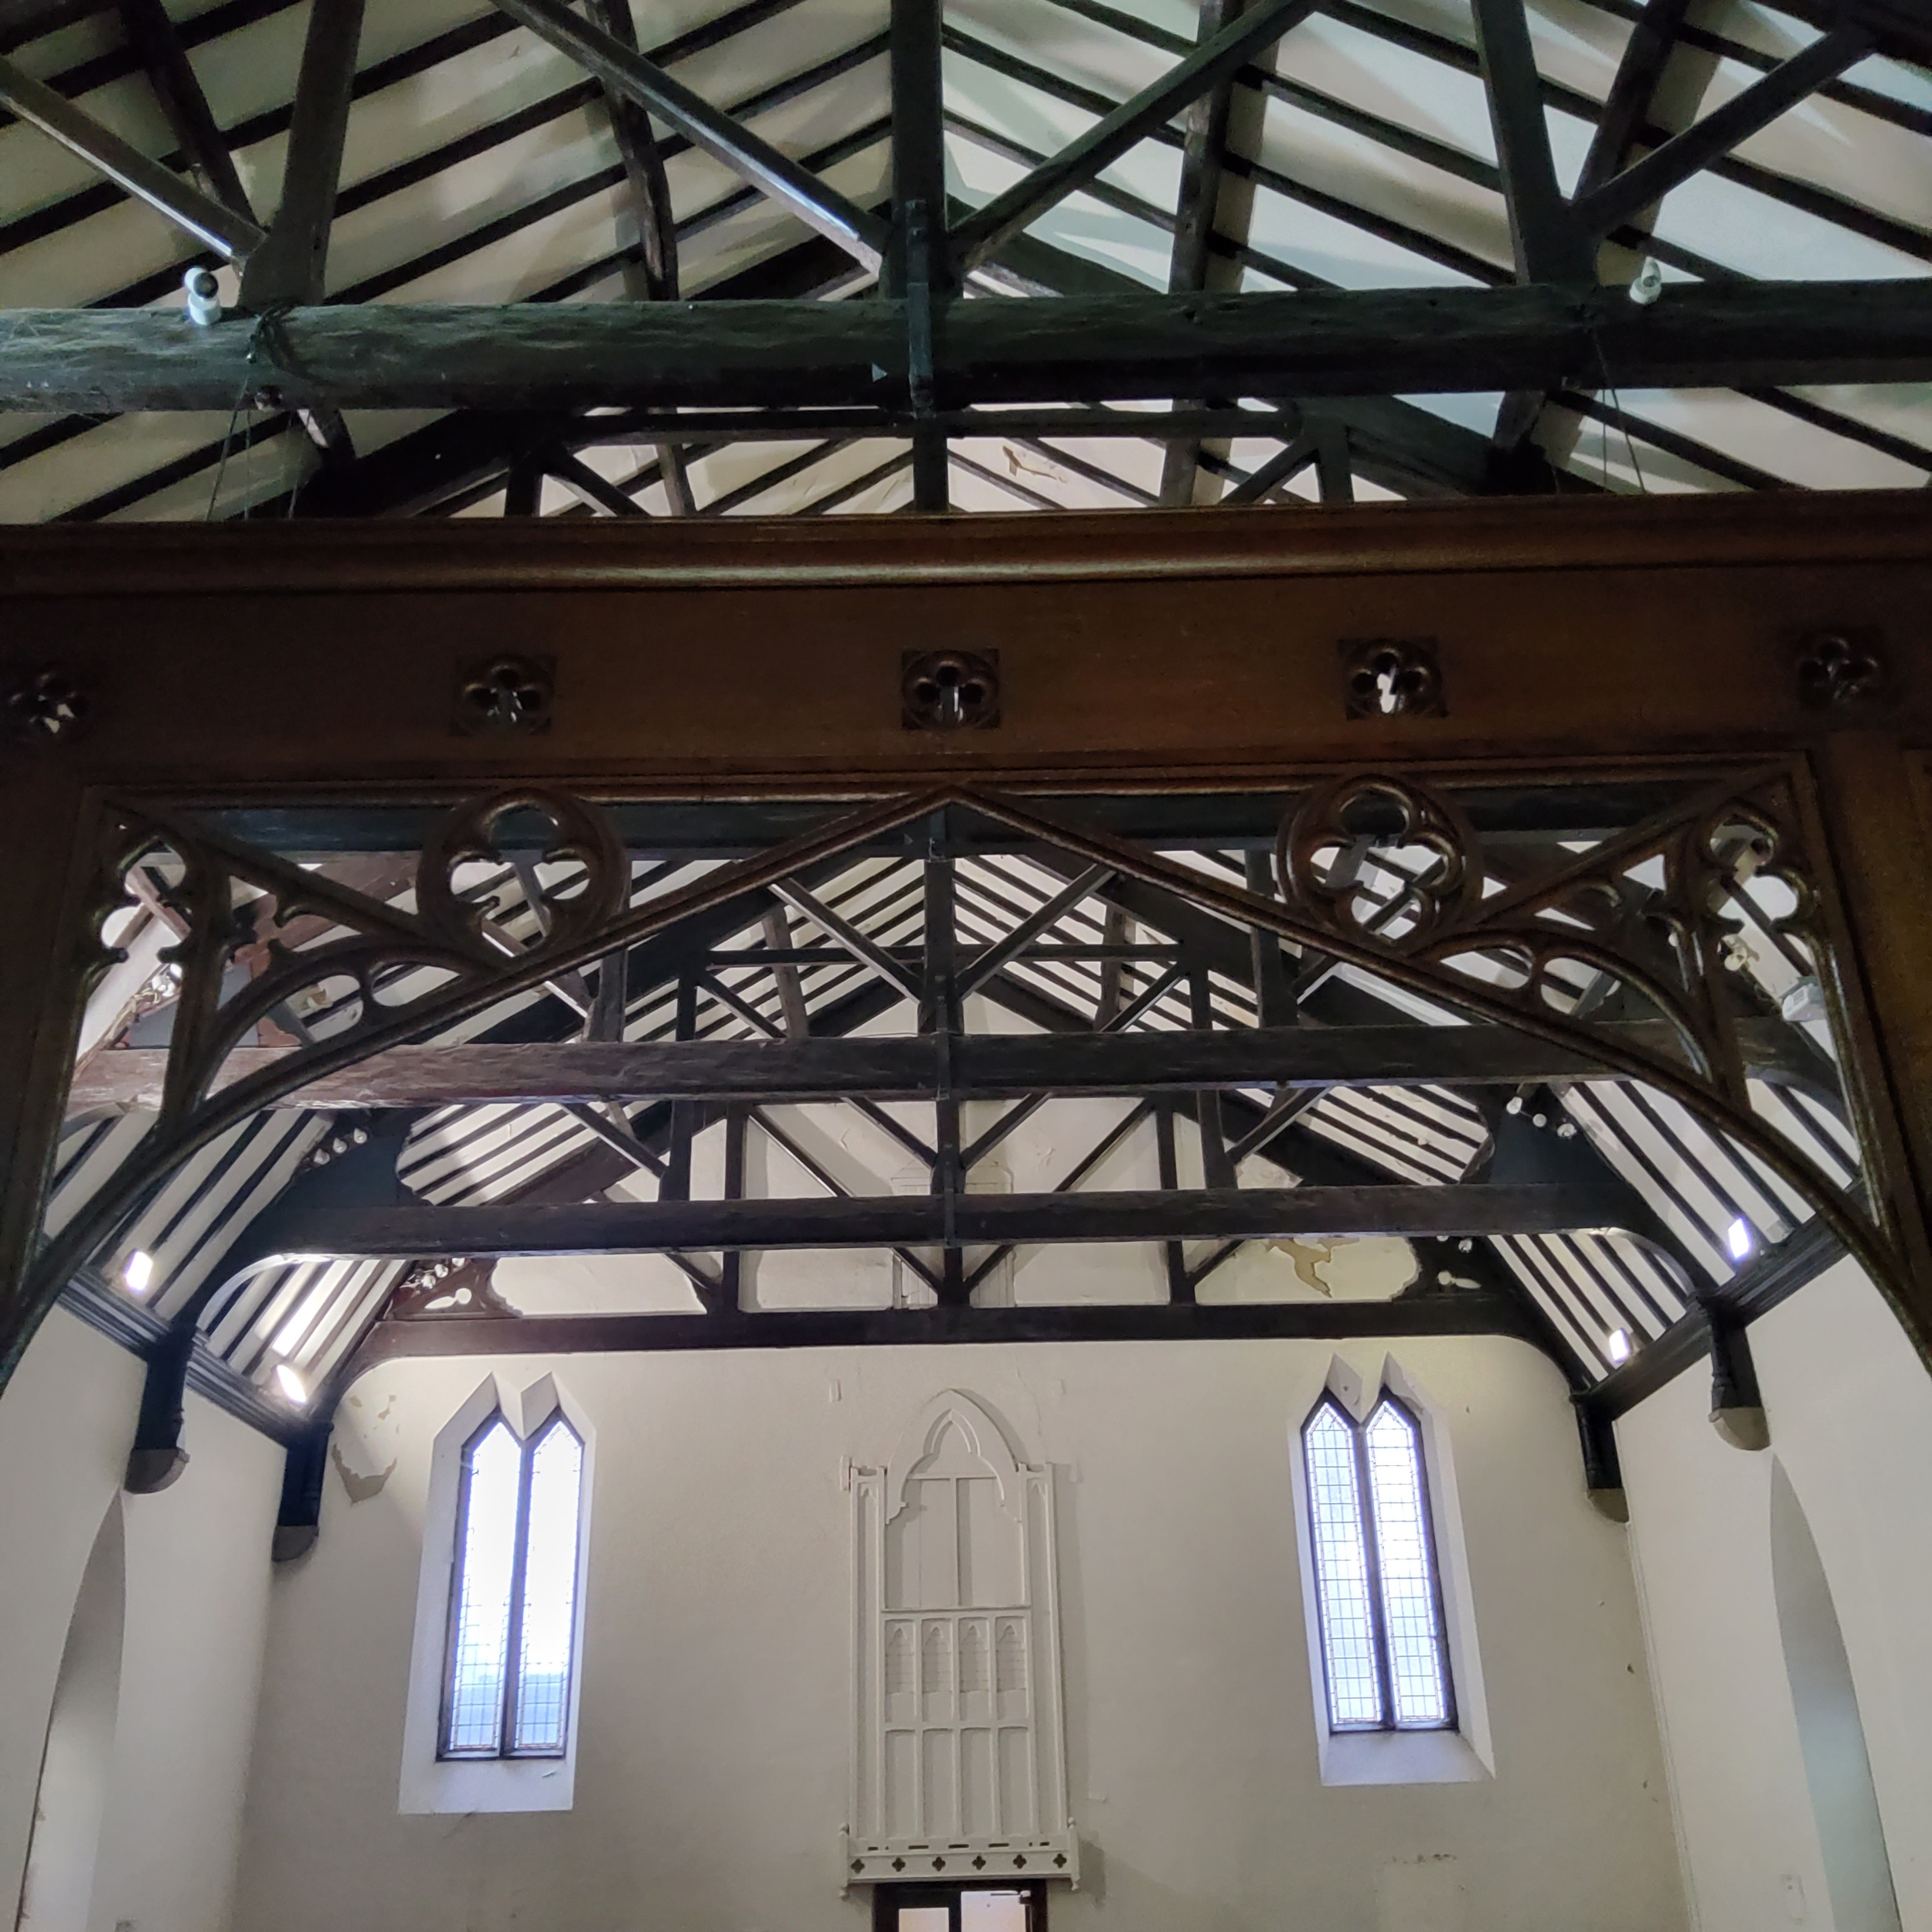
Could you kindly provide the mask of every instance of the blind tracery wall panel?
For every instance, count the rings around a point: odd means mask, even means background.
[[[951,1390],[927,1405],[886,1467],[853,1470],[855,1588],[854,1745],[850,1819],[843,1857],[848,1883],[1025,1874],[1075,1878],[1077,1849],[1067,1811],[1051,1468],[1020,1462],[997,1422],[971,1397]]]

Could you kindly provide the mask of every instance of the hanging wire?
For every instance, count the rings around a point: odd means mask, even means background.
[[[1648,495],[1648,486],[1628,427],[1629,417],[1611,374],[1600,334],[1593,325],[1588,333],[1599,366],[1601,392],[1608,395],[1617,420],[1615,426],[1622,431],[1631,468],[1637,481],[1638,493]],[[1608,486],[1607,454],[1611,423],[1604,423],[1602,444],[1605,485]]]
[[[214,522],[238,420],[245,406],[251,419],[243,445],[245,462],[252,452],[257,390],[253,371],[259,349],[271,328],[278,328],[282,318],[292,311],[293,302],[283,302],[267,306],[257,316],[250,335],[243,372],[223,437],[216,474],[204,521]],[[250,474],[245,466],[244,482]]]

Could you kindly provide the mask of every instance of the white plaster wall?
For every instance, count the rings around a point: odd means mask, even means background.
[[[191,1393],[184,1435],[192,1464],[172,1488],[155,1496],[124,1496],[127,1588],[120,1698],[90,1922],[104,1932],[221,1932],[228,1922],[267,1610],[270,1539],[281,1478],[281,1451]],[[10,1915],[19,1895],[55,1676],[87,1552],[124,1471],[142,1380],[139,1362],[63,1311],[56,1311],[32,1345],[0,1404],[0,1912]]]
[[[1770,1532],[1772,1454],[1783,1464],[1818,1543],[1852,1668],[1903,1926],[1932,1928],[1932,1692],[1923,1607],[1932,1598],[1932,1502],[1923,1477],[1932,1461],[1932,1381],[1870,1282],[1846,1261],[1779,1306],[1749,1332],[1773,1438],[1770,1453],[1745,1454],[1724,1446],[1708,1425],[1709,1377],[1689,1372],[1619,1422],[1618,1434],[1658,1696],[1689,1876],[1702,1932],[1760,1932],[1767,1925],[1832,1923],[1772,1593]]]
[[[87,1559],[121,1478],[141,1384],[141,1364],[62,1311],[48,1317],[0,1400],[0,1923],[11,1923],[19,1896],[53,1688]]]
[[[1925,1478],[1932,1464],[1932,1379],[1872,1284],[1848,1260],[1782,1304],[1751,1330],[1751,1342],[1777,1451],[1802,1505],[1827,1574],[1853,1676],[1903,1923],[1907,1929],[1932,1927],[1932,1648],[1927,1642],[1927,1606],[1932,1602],[1932,1497]]]
[[[1709,1426],[1709,1376],[1695,1369],[1681,1376],[1618,1423],[1617,1436],[1654,1675],[1689,1890],[1700,1932],[1757,1932],[1791,1924],[1831,1925],[1823,1864],[1808,1794],[1773,1597],[1769,1527],[1771,1458],[1727,1447]]]
[[[1422,1788],[1326,1788],[1319,1782],[1287,1458],[1335,1352],[1305,1343],[1123,1345],[394,1363],[366,1377],[349,1404],[338,1441],[361,1502],[332,1470],[318,1549],[277,1579],[236,1918],[240,1932],[337,1932],[345,1925],[480,1932],[530,1923],[566,1932],[862,1932],[867,1906],[838,1890],[849,1740],[849,1561],[842,1459],[878,1460],[928,1396],[955,1385],[985,1399],[1032,1457],[1058,1466],[1072,1796],[1088,1882],[1052,1905],[1056,1928],[1108,1924],[1155,1932],[1669,1932],[1685,1922],[1624,1535],[1588,1509],[1563,1383],[1547,1361],[1515,1342],[1444,1338],[1402,1344],[1398,1357],[1449,1427],[1460,1489],[1496,1760],[1494,1779]],[[587,1582],[585,1685],[573,1811],[523,1816],[399,1817],[396,1793],[430,1440],[491,1368],[516,1388],[552,1370],[597,1430],[598,1471]],[[1380,1372],[1382,1348],[1340,1351],[1365,1377]]]

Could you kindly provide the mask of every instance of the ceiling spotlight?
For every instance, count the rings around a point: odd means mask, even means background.
[[[1733,1260],[1741,1262],[1750,1255],[1755,1245],[1753,1231],[1747,1220],[1740,1216],[1733,1219],[1727,1232],[1726,1240],[1729,1253]]]
[[[134,1295],[144,1294],[153,1282],[154,1264],[152,1257],[145,1250],[135,1250],[130,1253],[124,1264],[122,1276],[124,1285]]]
[[[308,1392],[303,1379],[291,1365],[284,1362],[277,1365],[274,1372],[276,1383],[282,1394],[291,1402],[298,1405],[304,1404],[308,1399]]]
[[[1627,1329],[1619,1328],[1610,1332],[1607,1338],[1607,1352],[1608,1358],[1613,1366],[1621,1366],[1630,1360],[1632,1352],[1631,1339]]]

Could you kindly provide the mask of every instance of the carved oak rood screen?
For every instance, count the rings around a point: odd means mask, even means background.
[[[1488,1089],[1617,1080],[1666,1098],[1708,1128],[1756,1185],[1787,1189],[1895,1296],[1905,1275],[1894,1232],[1767,1117],[1764,1091],[1784,1083],[1839,1104],[1821,1013],[1837,1006],[1833,913],[1799,768],[1774,763],[1701,783],[1659,780],[1622,828],[1486,837],[1459,792],[1406,771],[1366,768],[1244,805],[1243,862],[1208,835],[1139,833],[1130,795],[1052,801],[956,784],[792,812],[798,830],[665,889],[679,866],[638,860],[624,806],[525,787],[470,799],[437,818],[409,877],[383,897],[233,835],[216,815],[126,798],[113,806],[93,930],[136,895],[161,909],[179,936],[162,956],[179,976],[152,1121],[118,1171],[39,1252],[34,1287],[49,1298],[106,1250],[189,1157],[266,1107],[362,1080],[367,1106],[547,1100],[564,1105],[659,1183],[657,1200],[313,1213],[277,1230],[301,1253],[421,1257],[655,1250],[679,1260],[721,1342],[777,1330],[784,1318],[740,1309],[733,1257],[746,1250],[873,1245],[899,1251],[946,1311],[975,1308],[964,1250],[1063,1240],[1224,1241],[1389,1232],[1438,1240],[1621,1226],[1648,1240],[1614,1180],[1367,1187],[1332,1185],[1304,1166],[1291,1188],[1243,1184],[1236,1166],[1327,1090],[1409,1081]],[[1129,1094],[1170,1124],[1175,1091],[1198,1095],[1204,1187],[1083,1192],[987,1197],[966,1184],[988,1143],[961,1141],[961,1098],[1012,1097],[1016,1114],[1080,1091]],[[743,1125],[772,1100],[879,1103],[913,1097],[935,1104],[934,1145],[899,1128],[930,1170],[923,1196],[829,1198],[798,1201],[744,1198]],[[1066,885],[992,939],[964,934],[958,869],[986,853],[1022,853]],[[1097,973],[1092,1022],[1049,1038],[968,1031],[963,1002],[975,993],[1051,1029],[1051,1003],[1014,977],[1026,961]],[[843,869],[883,855],[918,872],[923,940],[916,947],[825,897]],[[827,1036],[796,989],[800,968],[831,957],[855,972],[868,995]],[[726,1199],[692,1198],[689,1143],[708,1107],[731,1138]],[[520,997],[551,1003],[577,1036],[491,1048],[491,1029]],[[1213,983],[1228,944],[1250,949],[1254,1026],[1217,1020]],[[1401,1025],[1338,1024],[1298,1002],[1339,974]],[[626,1039],[632,997],[675,977],[681,987],[675,1039]],[[720,959],[769,970],[787,1017],[780,1026],[733,990]],[[1140,949],[1144,981],[1124,991],[1124,912],[1180,939]],[[1106,905],[1109,943],[1084,947],[1052,937],[1077,904]],[[917,1032],[880,1039],[851,1030],[905,998],[917,1008]],[[699,1002],[763,1029],[736,1043],[698,1037]],[[650,1100],[670,1109],[669,1142],[647,1145],[622,1103]],[[1234,808],[1206,792],[1160,801],[1168,827]],[[1193,998],[1182,1031],[1135,1028],[1165,1001]],[[1171,1300],[1189,1303],[1204,1267],[1169,1271]],[[725,940],[762,928],[764,945],[721,955]],[[191,1326],[219,1277],[172,1316]],[[97,1055],[94,1070],[138,1056],[124,1046]],[[788,917],[819,936],[800,947]]]

